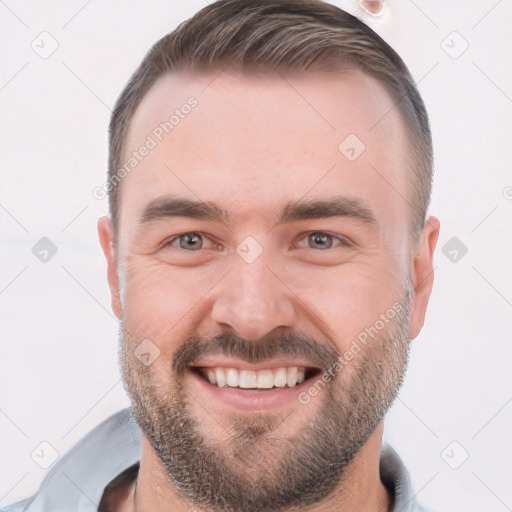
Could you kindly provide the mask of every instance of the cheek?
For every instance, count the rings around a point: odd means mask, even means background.
[[[184,338],[190,334],[190,323],[193,318],[193,312],[208,291],[215,283],[215,275],[208,275],[195,269],[178,269],[162,263],[149,260],[143,257],[131,258],[130,263],[125,266],[125,291],[123,305],[123,314],[125,323],[131,334],[142,340],[147,338],[157,345],[162,353],[173,352]]]
[[[390,264],[374,265],[357,264],[344,266],[336,269],[325,269],[297,274],[294,278],[294,284],[290,286],[301,300],[318,320],[322,320],[328,329],[327,335],[335,341],[339,350],[344,351],[360,333],[374,325],[376,321],[401,299],[403,292],[402,278],[399,269],[393,270]]]

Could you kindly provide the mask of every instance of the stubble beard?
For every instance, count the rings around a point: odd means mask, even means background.
[[[226,439],[214,440],[208,437],[195,417],[192,406],[198,407],[181,386],[180,361],[175,359],[168,383],[156,383],[150,367],[144,366],[133,354],[134,342],[121,324],[120,337],[120,363],[124,386],[131,399],[133,413],[144,435],[151,443],[167,473],[170,485],[190,503],[218,512],[282,512],[310,506],[323,500],[335,490],[341,497],[343,493],[342,482],[347,470],[358,451],[366,442],[384,416],[398,394],[406,371],[409,353],[409,291],[400,302],[401,311],[384,331],[368,343],[312,400],[320,400],[314,416],[294,435],[286,435],[286,418],[277,413],[234,414],[224,419],[222,427],[226,432]],[[243,353],[246,349],[254,353],[245,340],[229,336],[216,344]],[[321,352],[327,367],[331,367],[340,354],[331,348]],[[268,342],[267,353],[275,347],[284,346],[278,337]],[[309,339],[311,350],[321,349],[319,343]]]

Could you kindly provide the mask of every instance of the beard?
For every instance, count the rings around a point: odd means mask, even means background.
[[[318,342],[299,332],[275,336],[263,343],[250,342],[233,334],[223,334],[207,340],[192,337],[185,340],[175,354],[168,382],[157,382],[150,366],[144,366],[133,354],[136,343],[121,323],[119,357],[124,386],[130,398],[135,419],[165,468],[170,485],[190,502],[213,511],[234,512],[275,512],[302,508],[320,502],[335,491],[343,495],[343,479],[358,450],[364,445],[384,416],[398,394],[407,368],[410,341],[408,335],[410,290],[407,286],[394,318],[357,353],[350,362],[346,363],[311,401],[319,400],[317,409],[295,434],[287,435],[284,426],[287,420],[278,412],[260,411],[247,414],[234,413],[222,419],[223,439],[214,439],[204,432],[191,407],[197,400],[189,396],[181,384],[183,375],[196,359],[207,354],[222,354],[252,362],[258,362],[285,355],[305,358],[326,371],[343,357],[333,343]],[[311,378],[311,386],[320,379]]]

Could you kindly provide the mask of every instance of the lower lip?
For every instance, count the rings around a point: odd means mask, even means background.
[[[298,397],[300,393],[305,391],[311,384],[314,377],[308,379],[292,388],[286,387],[261,390],[246,390],[241,388],[219,387],[210,383],[195,372],[190,372],[201,391],[201,396],[204,396],[203,389],[217,400],[235,409],[246,411],[252,411],[268,409],[273,409],[296,404],[301,404]]]

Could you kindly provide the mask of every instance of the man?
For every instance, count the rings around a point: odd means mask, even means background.
[[[421,331],[433,282],[433,254],[438,238],[439,220],[426,216],[431,194],[432,150],[427,114],[414,82],[399,56],[367,26],[336,7],[316,0],[221,0],[210,5],[154,45],[124,89],[113,112],[110,127],[109,182],[110,216],[98,220],[99,239],[107,261],[113,311],[120,322],[120,360],[123,380],[133,406],[103,422],[53,467],[35,497],[6,509],[34,511],[284,511],[420,511],[403,464],[389,445],[382,446],[383,420],[403,381],[411,341]]]

